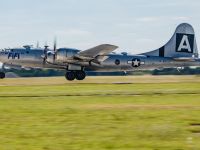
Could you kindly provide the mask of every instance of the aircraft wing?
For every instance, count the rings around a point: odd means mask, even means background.
[[[77,65],[81,65],[84,66],[89,64],[98,65],[96,66],[101,66],[101,62],[102,62],[108,58],[108,56],[106,56],[118,48],[118,46],[107,44],[103,44],[89,49],[87,50],[82,51],[76,54],[66,61],[66,63]]]
[[[82,51],[76,55],[75,54],[75,58],[87,60],[91,60],[97,57],[97,56],[106,55],[110,53],[118,48],[118,46],[107,44],[103,44],[98,46],[97,46],[93,48],[83,51]]]

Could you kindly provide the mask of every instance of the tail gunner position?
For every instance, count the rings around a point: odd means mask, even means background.
[[[29,46],[25,46],[21,48],[4,49],[0,51],[0,61],[4,64],[0,72],[0,78],[5,78],[4,65],[13,68],[19,67],[28,68],[44,68],[63,69],[67,71],[65,75],[66,79],[71,81],[76,79],[79,80],[84,80],[86,76],[85,71],[99,71],[103,72],[124,71],[130,71],[152,69],[160,68],[200,66],[200,60],[198,56],[198,52],[194,30],[192,26],[185,23],[178,26],[174,34],[167,44],[156,50],[136,55],[118,54],[114,54],[110,53],[118,48],[117,46],[106,44],[100,45],[96,47],[83,51],[75,49],[65,48],[61,48],[57,49],[55,44],[53,50],[49,49],[46,45],[44,49],[38,48],[32,48]]]

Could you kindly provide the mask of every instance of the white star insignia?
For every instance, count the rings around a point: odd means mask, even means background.
[[[141,59],[133,59],[132,61],[128,61],[128,64],[132,64],[133,67],[139,67],[140,65],[144,65],[146,63],[139,60]]]
[[[135,59],[133,62],[133,66],[136,67],[138,67],[140,65],[140,61],[137,60],[139,59]]]

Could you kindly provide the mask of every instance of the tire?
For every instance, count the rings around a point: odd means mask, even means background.
[[[77,80],[84,80],[86,76],[86,73],[83,71],[77,71],[75,75]]]
[[[5,73],[4,72],[0,72],[0,79],[4,79],[5,77]]]
[[[65,76],[68,81],[72,81],[76,78],[75,73],[71,71],[72,72],[67,72]]]

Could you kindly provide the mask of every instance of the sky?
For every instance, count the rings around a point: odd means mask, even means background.
[[[119,46],[118,52],[125,52],[136,54],[159,48],[169,40],[174,32],[176,27],[181,23],[186,22],[192,24],[196,32],[197,44],[200,45],[200,0],[121,0],[42,0],[0,0],[0,48],[19,47],[25,45],[36,45],[38,40],[42,48],[46,42],[52,47],[54,38],[57,37],[58,47],[65,47],[76,48],[81,50],[85,50],[100,44],[113,44]]]

